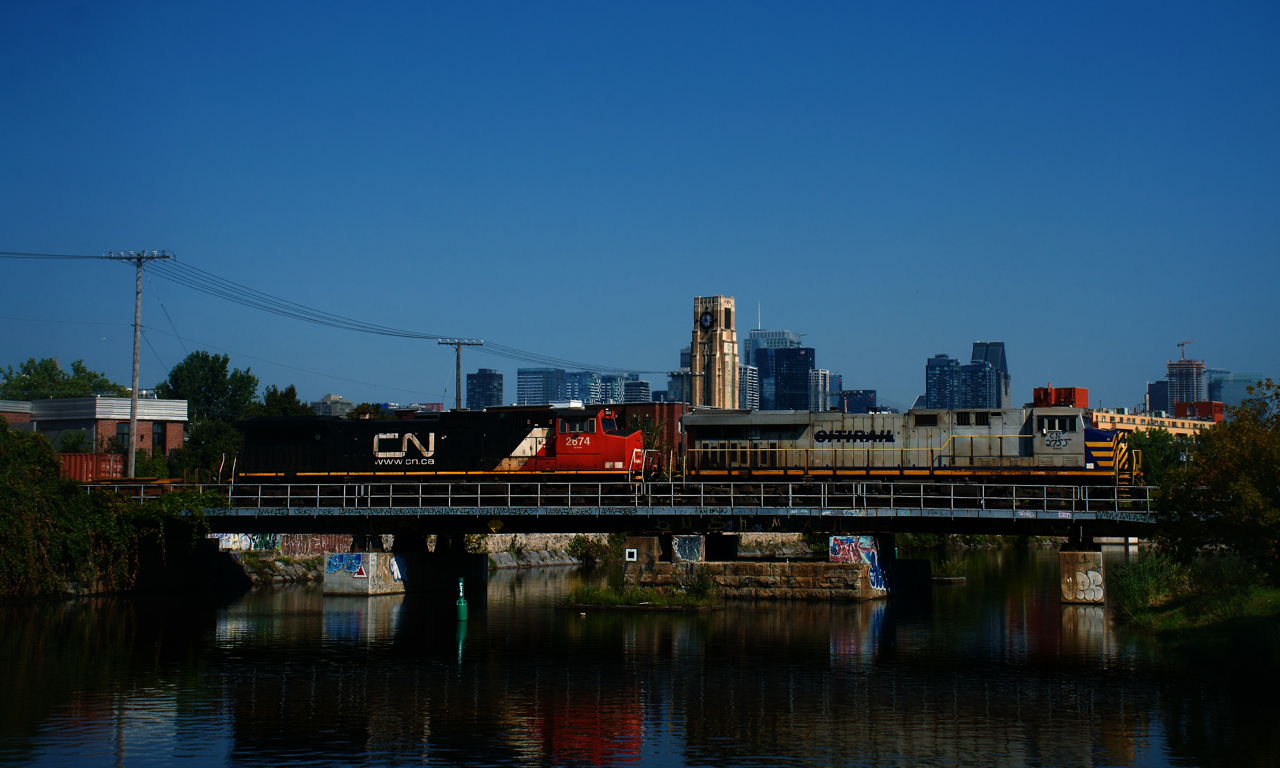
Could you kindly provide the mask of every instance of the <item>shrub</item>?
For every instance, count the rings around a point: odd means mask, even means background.
[[[609,554],[609,547],[604,543],[580,534],[574,537],[569,543],[567,550],[571,556],[582,561],[584,565],[589,566],[606,559]]]

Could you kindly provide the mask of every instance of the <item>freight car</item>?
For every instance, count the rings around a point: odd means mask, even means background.
[[[1130,485],[1140,482],[1140,457],[1129,450],[1122,433],[1089,428],[1082,409],[1057,407],[995,410],[912,410],[906,413],[845,414],[836,412],[695,410],[682,419],[686,440],[686,476],[693,478],[797,476],[820,477],[971,477],[986,480],[1043,482],[1046,476],[1077,483]]]
[[[261,417],[244,420],[238,425],[244,436],[244,445],[235,474],[241,482],[386,482],[401,478],[412,481],[436,479],[475,479],[540,474],[578,478],[627,479],[640,473],[644,466],[643,436],[639,430],[619,429],[613,411],[607,408],[563,408],[531,407],[476,411],[456,411],[414,414],[412,418],[388,420],[293,417]]]

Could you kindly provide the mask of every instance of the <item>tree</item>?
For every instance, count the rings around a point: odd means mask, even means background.
[[[230,424],[220,419],[208,418],[192,423],[188,430],[188,438],[183,447],[175,452],[170,463],[170,471],[175,477],[188,470],[217,470],[220,466],[229,471],[243,445],[243,435]]]
[[[250,369],[228,371],[229,357],[196,350],[171,369],[168,379],[155,387],[157,396],[164,399],[187,399],[190,418],[194,421],[211,418],[232,422],[243,417],[253,401],[258,385],[258,379],[250,373]]]
[[[394,413],[387,411],[383,411],[380,404],[372,404],[367,403],[360,403],[347,414],[346,418],[351,419],[373,419],[382,420],[395,418]]]
[[[88,370],[81,359],[71,363],[71,373],[64,372],[55,358],[36,359],[31,357],[16,370],[11,365],[3,370],[4,381],[0,386],[0,399],[21,400],[56,398],[88,397],[98,394],[129,396],[129,389],[110,381],[104,374]]]
[[[60,433],[57,450],[61,453],[80,453],[91,452],[93,448],[92,442],[88,437],[86,429],[68,429]]]
[[[1187,467],[1169,470],[1161,486],[1158,503],[1159,525],[1158,541],[1176,558],[1185,562],[1194,558],[1204,547],[1219,547],[1235,553],[1256,566],[1274,580],[1280,577],[1280,386],[1269,379],[1247,390],[1256,397],[1229,411],[1230,419],[1200,432],[1197,450]]]
[[[316,416],[314,410],[307,404],[300,401],[297,395],[295,386],[291,384],[283,390],[278,389],[275,385],[269,385],[264,391],[262,402],[251,403],[247,412],[247,416]]]
[[[1143,431],[1135,431],[1128,439],[1128,449],[1141,451],[1143,476],[1146,485],[1159,485],[1168,471],[1181,465],[1195,448],[1194,441],[1174,437],[1169,431],[1160,427]]]

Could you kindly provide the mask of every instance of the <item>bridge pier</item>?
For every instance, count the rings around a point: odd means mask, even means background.
[[[1080,531],[1065,542],[1059,552],[1060,578],[1062,602],[1070,604],[1103,604],[1105,600],[1105,584],[1102,554],[1098,545],[1093,544],[1091,536],[1087,537]]]

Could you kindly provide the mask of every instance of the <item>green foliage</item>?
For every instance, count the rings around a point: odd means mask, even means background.
[[[31,357],[16,370],[10,365],[2,371],[4,380],[0,385],[0,399],[21,400],[56,398],[88,397],[97,394],[127,397],[129,393],[128,389],[109,380],[104,374],[88,370],[80,359],[71,363],[71,373],[63,372],[55,358],[36,359]]]
[[[505,551],[517,557],[525,551],[525,548],[523,544],[519,539],[518,535],[512,535]]]
[[[162,451],[138,451],[135,458],[135,476],[141,478],[158,478],[163,479],[169,477],[168,463]]]
[[[1194,441],[1175,437],[1163,427],[1144,431],[1137,431],[1128,437],[1128,449],[1141,451],[1144,482],[1149,485],[1160,485],[1169,471],[1184,464],[1183,457],[1193,453],[1195,449]]]
[[[90,452],[93,447],[92,442],[88,437],[86,429],[72,429],[68,430],[64,430],[59,437],[58,446],[57,450],[61,453],[81,453]]]
[[[0,418],[0,523],[0,597],[29,597],[64,592],[71,583],[111,590],[130,588],[136,576],[138,545],[145,540],[163,543],[172,537],[201,536],[207,531],[203,509],[228,505],[227,498],[214,494],[168,493],[142,503],[118,494],[83,493],[77,483],[63,478],[52,446],[38,434],[9,431],[7,422]]]
[[[625,547],[627,536],[626,532],[615,532],[607,535],[606,539],[607,545],[607,557],[609,561],[618,562],[623,560]]]
[[[385,412],[381,409],[381,404],[372,404],[367,403],[360,403],[347,414],[346,418],[351,419],[395,419],[394,413],[389,411]]]
[[[826,557],[829,553],[830,547],[830,538],[832,534],[825,532],[819,532],[811,531],[803,534],[801,538],[802,542],[809,550],[813,554]]]
[[[951,538],[947,535],[920,533],[900,533],[895,536],[896,545],[900,551],[919,551],[933,549],[940,549],[951,543]]]
[[[173,474],[181,476],[184,471],[217,469],[222,464],[225,455],[225,469],[229,470],[233,462],[233,458],[240,450],[243,444],[243,435],[228,423],[217,419],[207,419],[190,424],[188,431],[188,439],[183,447],[174,452],[172,463]]]
[[[1206,548],[1225,550],[1239,555],[1247,564],[1258,567],[1272,580],[1280,579],[1280,387],[1269,379],[1248,390],[1256,397],[1229,411],[1230,419],[1200,432],[1197,450],[1188,467],[1169,470],[1161,484],[1157,504],[1159,526],[1157,536],[1159,543],[1177,562],[1190,563]]]
[[[1261,573],[1238,557],[1205,556],[1188,563],[1179,561],[1164,553],[1155,553],[1118,569],[1108,577],[1109,588],[1119,607],[1122,620],[1152,632],[1176,632],[1195,627],[1227,622],[1245,615],[1262,616],[1280,614],[1280,591],[1260,584]]]
[[[719,586],[709,574],[704,571],[698,571],[681,584],[686,594],[693,599],[701,601],[713,601],[719,597]]]
[[[579,560],[585,565],[590,566],[607,559],[609,555],[609,546],[603,542],[578,533],[568,544],[567,551],[571,556]]]
[[[476,554],[488,552],[487,545],[488,533],[482,533],[480,534],[466,534],[464,537],[464,550],[468,553]]]
[[[289,385],[283,391],[274,385],[268,385],[264,391],[262,401],[250,403],[246,412],[246,416],[312,417],[316,416],[315,412],[310,406],[299,399],[294,385]]]
[[[967,574],[967,566],[964,560],[956,559],[939,559],[931,563],[931,573],[933,576],[950,578],[963,577]]]
[[[258,385],[258,379],[250,373],[250,369],[228,371],[229,355],[215,355],[199,350],[190,354],[171,369],[168,379],[155,387],[157,396],[164,399],[182,399],[188,401],[189,413],[192,421],[212,419],[233,422],[243,417],[253,401]]]
[[[647,414],[642,416],[632,414],[629,420],[629,428],[641,430],[642,435],[643,447],[648,450],[655,450],[665,453],[672,448],[666,441],[665,436],[666,420],[655,420]]]

